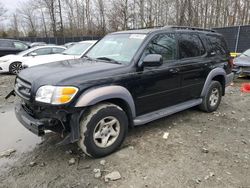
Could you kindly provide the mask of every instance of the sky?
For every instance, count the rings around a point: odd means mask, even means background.
[[[0,0],[0,1],[5,7],[9,12],[13,12],[17,7],[20,1],[21,2],[26,1],[24,0]]]

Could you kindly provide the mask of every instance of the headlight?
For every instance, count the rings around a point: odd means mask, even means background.
[[[35,100],[40,102],[54,104],[65,104],[71,101],[78,91],[78,88],[74,87],[68,87],[56,86],[52,86],[46,85],[48,86],[43,86],[39,88],[36,94]]]

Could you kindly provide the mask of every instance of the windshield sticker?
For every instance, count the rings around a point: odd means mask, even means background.
[[[144,39],[146,36],[147,35],[141,34],[131,34],[129,38],[132,39]]]

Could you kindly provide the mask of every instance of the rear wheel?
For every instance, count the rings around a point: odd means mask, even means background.
[[[22,70],[22,66],[21,62],[14,62],[10,64],[9,68],[9,72],[12,74],[17,74]]]
[[[210,84],[206,94],[203,98],[202,104],[199,106],[201,110],[205,111],[206,112],[211,112],[216,111],[221,101],[222,95],[222,87],[220,83],[221,82],[216,81],[212,81],[211,84]]]
[[[80,123],[80,134],[81,136],[78,142],[79,147],[88,155],[94,157],[102,157],[110,154],[116,150],[122,143],[125,138],[128,128],[128,119],[126,114],[119,106],[109,103],[103,103],[92,107],[88,113],[82,119]]]

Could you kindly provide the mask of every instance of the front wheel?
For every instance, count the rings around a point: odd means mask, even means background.
[[[203,98],[202,104],[199,106],[201,110],[205,111],[206,112],[211,112],[216,111],[221,101],[222,95],[222,86],[220,82],[216,81],[212,81],[211,84],[210,84],[206,94]]]
[[[9,68],[9,72],[12,74],[17,74],[22,70],[22,66],[21,62],[14,62],[10,64]]]
[[[109,103],[103,103],[92,107],[88,113],[83,117],[80,123],[80,139],[78,142],[79,147],[88,155],[92,157],[102,157],[110,154],[116,150],[122,143],[125,138],[128,128],[128,119],[126,114],[119,106]]]

